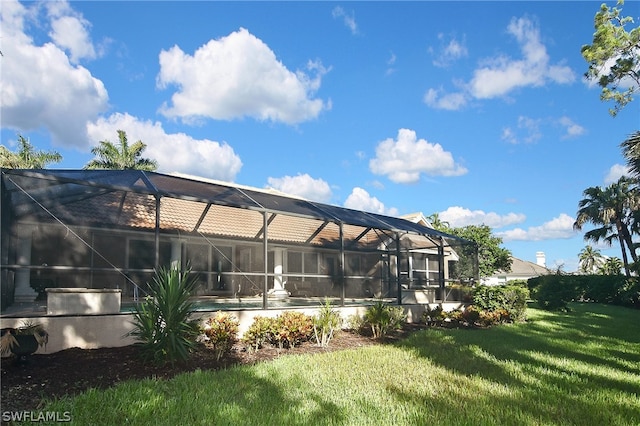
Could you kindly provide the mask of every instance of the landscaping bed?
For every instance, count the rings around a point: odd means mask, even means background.
[[[73,348],[50,354],[40,354],[32,355],[27,363],[17,365],[12,358],[3,358],[1,365],[1,412],[42,409],[42,400],[77,394],[91,388],[105,389],[123,381],[154,377],[163,379],[167,379],[181,373],[198,370],[215,370],[237,365],[268,361],[278,357],[293,354],[320,353],[385,343],[370,337],[347,331],[343,331],[336,334],[328,347],[317,346],[314,341],[303,342],[300,346],[287,349],[280,349],[268,346],[255,351],[247,352],[241,343],[236,344],[229,354],[218,360],[212,350],[202,345],[198,346],[187,362],[178,362],[174,364],[160,365],[142,360],[140,348],[136,345],[114,348],[106,348],[85,350],[77,348]],[[410,324],[406,324],[403,329],[388,336],[384,341],[392,341],[405,337],[409,332],[425,326]]]

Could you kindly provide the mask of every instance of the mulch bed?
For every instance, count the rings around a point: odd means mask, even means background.
[[[142,360],[139,346],[135,345],[115,348],[85,349],[73,348],[50,354],[33,354],[26,363],[17,363],[11,358],[3,358],[0,365],[1,373],[1,405],[0,412],[13,411],[35,411],[43,408],[43,399],[75,395],[91,388],[105,389],[123,381],[147,378],[167,379],[181,373],[199,370],[216,370],[236,365],[252,364],[271,360],[278,357],[293,354],[321,353],[386,343],[404,338],[411,332],[425,326],[406,324],[405,327],[382,341],[347,331],[343,331],[336,334],[327,348],[323,348],[310,341],[294,348],[281,350],[269,347],[248,353],[241,345],[236,345],[228,356],[218,361],[213,351],[200,344],[187,361],[170,365],[160,365]]]

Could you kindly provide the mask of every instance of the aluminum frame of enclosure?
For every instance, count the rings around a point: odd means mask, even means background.
[[[318,285],[312,297],[321,297],[320,284],[342,305],[365,291],[362,287],[368,281],[376,281],[371,296],[393,298],[401,305],[403,290],[418,285],[437,286],[443,300],[447,282],[477,281],[477,250],[474,243],[405,219],[324,204],[271,191],[190,177],[132,170],[28,170],[2,169],[1,222],[1,266],[3,306],[14,301],[25,286],[34,287],[42,276],[58,277],[44,285],[85,287],[123,285],[137,298],[144,290],[153,270],[167,265],[184,267],[193,260],[203,265],[198,273],[209,288],[224,279],[232,281],[229,296],[238,297],[250,288],[249,295],[262,296],[262,309],[270,306],[271,296],[288,296],[295,289]]]

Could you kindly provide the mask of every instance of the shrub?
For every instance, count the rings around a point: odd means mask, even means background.
[[[403,308],[399,306],[393,306],[387,305],[381,299],[368,308],[364,316],[364,321],[365,325],[370,327],[374,338],[383,338],[391,329],[400,329],[405,320],[405,316]]]
[[[276,346],[280,348],[290,348],[308,340],[312,336],[313,330],[313,321],[311,317],[300,312],[290,311],[286,311],[276,317],[264,317],[256,316],[253,322],[249,328],[244,334],[242,340],[246,345],[248,350],[257,350],[268,344]]]
[[[524,321],[526,318],[527,301],[529,297],[529,290],[520,283],[510,283],[506,285],[494,286],[479,286],[474,289],[473,298],[473,304],[480,310],[484,310],[492,312],[500,310],[505,310],[509,312],[509,317],[514,321]]]
[[[575,300],[588,301],[640,308],[640,283],[637,277],[628,278],[621,275],[549,275],[529,279],[528,284],[533,297],[542,308],[553,310],[554,309],[568,310],[568,303]]]
[[[239,327],[239,320],[229,313],[225,312],[218,312],[206,321],[202,331],[206,337],[208,342],[212,347],[216,355],[217,360],[221,359],[223,355],[227,354],[238,340],[237,336]]]
[[[138,305],[134,314],[133,330],[128,334],[135,337],[141,342],[144,356],[158,362],[186,360],[194,346],[199,328],[197,322],[189,318],[194,309],[193,303],[189,301],[190,294],[194,291],[197,283],[188,270],[181,272],[176,269],[168,269],[162,268],[157,270],[154,278],[150,285],[150,292],[143,302]]]
[[[425,312],[421,315],[423,320],[427,325],[440,325],[444,317],[443,310],[442,306],[439,305],[432,309],[427,305]]]
[[[300,312],[292,311],[285,311],[276,318],[276,327],[274,331],[274,343],[281,348],[285,347],[290,348],[296,346],[305,341],[309,340],[313,332],[313,318]]]
[[[318,346],[324,347],[328,346],[330,341],[332,338],[335,331],[341,326],[342,320],[340,313],[333,308],[328,298],[320,308],[317,315],[313,319],[313,329],[315,338]]]
[[[462,317],[465,322],[470,326],[471,326],[475,324],[479,321],[481,311],[475,306],[471,305],[467,307],[466,307],[464,311],[462,313]]]
[[[501,323],[501,316],[500,311],[491,311],[483,310],[479,312],[479,317],[478,321],[481,326],[488,327],[497,324]]]
[[[578,281],[570,276],[564,275],[547,275],[533,278],[527,281],[533,297],[537,300],[537,303],[541,308],[549,310],[560,310],[569,311],[568,303],[580,298],[580,292],[578,288]]]
[[[352,314],[347,318],[346,325],[347,329],[351,330],[358,333],[361,333],[365,326],[364,318],[361,316],[357,314]]]
[[[247,345],[247,349],[252,350],[257,350],[270,343],[273,341],[274,332],[276,328],[276,318],[256,316],[251,325],[243,335],[242,341]]]

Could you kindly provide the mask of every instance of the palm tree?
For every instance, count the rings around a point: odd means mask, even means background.
[[[621,143],[621,147],[628,166],[631,173],[640,179],[640,131],[636,131],[628,137],[625,141]]]
[[[619,258],[615,257],[611,257],[606,259],[606,260],[600,268],[599,271],[602,275],[620,275],[620,271],[623,266]]]
[[[84,169],[106,169],[119,170],[132,169],[148,171],[155,171],[157,168],[157,161],[140,157],[147,145],[139,140],[131,145],[128,144],[127,136],[125,131],[117,130],[119,143],[116,145],[107,140],[100,141],[99,145],[91,149],[91,153],[98,157],[88,162]]]
[[[574,229],[581,230],[583,225],[588,222],[600,227],[587,232],[583,238],[587,241],[592,241],[596,242],[603,241],[609,244],[614,240],[618,240],[621,248],[623,262],[626,274],[630,276],[629,264],[627,256],[628,249],[635,263],[637,259],[629,228],[633,226],[632,220],[633,212],[637,210],[637,199],[630,188],[634,180],[624,176],[604,189],[600,187],[589,187],[583,193],[585,198],[579,202],[579,208],[576,220],[573,225]]]
[[[581,271],[587,274],[592,274],[597,272],[605,261],[599,250],[595,249],[590,245],[586,245],[580,252],[579,255],[579,259],[580,271]]]
[[[18,134],[19,149],[15,152],[11,152],[4,146],[0,145],[0,167],[19,169],[41,169],[50,163],[56,163],[61,161],[62,157],[58,152],[52,151],[47,152],[43,151],[36,151],[29,141],[29,140]]]
[[[445,232],[446,231],[450,229],[450,224],[446,221],[442,221],[440,218],[439,213],[436,212],[428,216],[427,218],[431,224],[433,228],[433,229]]]

